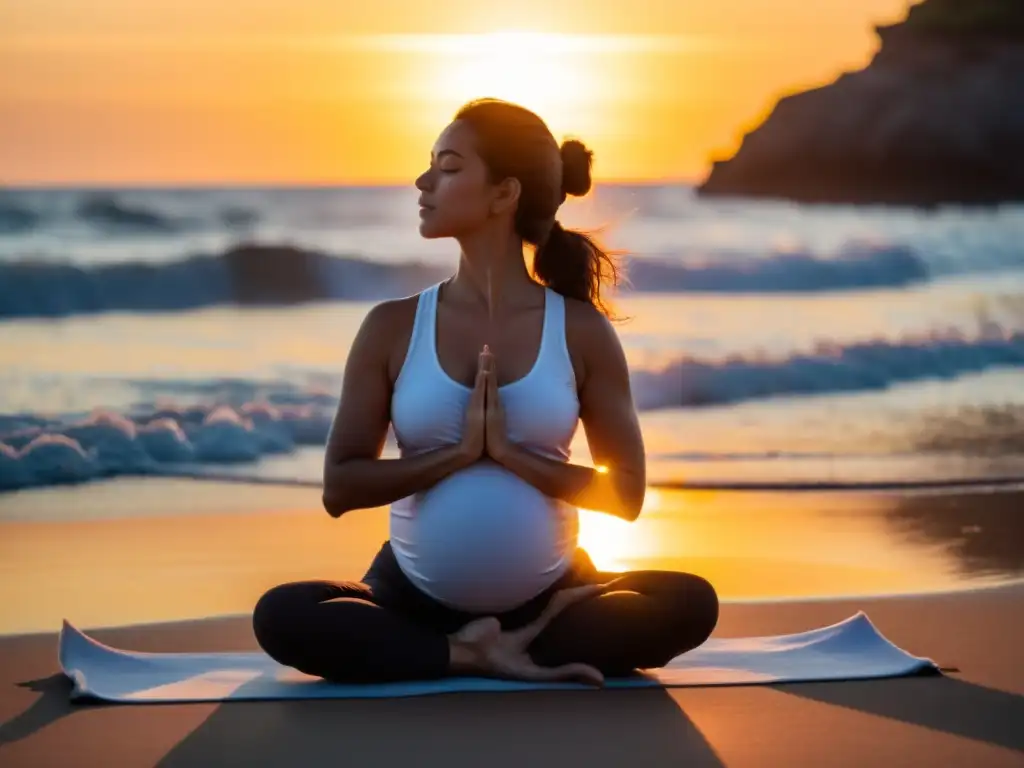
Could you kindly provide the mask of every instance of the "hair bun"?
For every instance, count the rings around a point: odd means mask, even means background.
[[[593,154],[580,140],[571,139],[562,143],[560,150],[562,161],[562,188],[565,195],[584,196],[590,189],[592,184],[591,175],[591,169]]]

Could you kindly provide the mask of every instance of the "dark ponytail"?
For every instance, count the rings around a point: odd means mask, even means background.
[[[515,222],[517,233],[534,248],[533,272],[536,279],[561,295],[589,303],[611,318],[612,308],[602,295],[602,288],[618,283],[620,271],[612,253],[603,249],[589,233],[563,228],[556,218],[557,210],[568,196],[585,196],[590,190],[593,153],[579,140],[567,140],[559,147],[546,125],[538,116],[523,107],[496,99],[483,99],[466,104],[455,117],[471,124],[477,134],[480,154],[495,181],[513,177],[520,181],[521,191]]]
[[[601,294],[602,286],[607,283],[615,284],[618,280],[619,270],[611,254],[607,253],[589,234],[565,228],[554,218],[545,239],[536,244],[533,269],[535,275],[541,282],[562,295],[590,303],[609,316],[611,311]],[[592,185],[591,172],[593,153],[579,140],[570,140],[563,143],[560,149],[562,161],[562,195],[582,196],[588,193]]]

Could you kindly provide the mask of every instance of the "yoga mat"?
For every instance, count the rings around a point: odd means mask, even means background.
[[[59,664],[73,683],[72,699],[92,698],[114,702],[150,703],[274,699],[373,698],[402,697],[455,692],[546,690],[581,690],[590,686],[571,682],[542,683],[456,676],[438,680],[373,684],[336,684],[281,666],[262,652],[150,653],[115,649],[95,640],[65,621],[59,636]],[[888,641],[861,611],[840,623],[797,634],[762,637],[711,639],[699,648],[677,657],[664,667],[630,677],[606,679],[606,688],[715,686],[880,678],[939,672],[932,660],[913,656]]]

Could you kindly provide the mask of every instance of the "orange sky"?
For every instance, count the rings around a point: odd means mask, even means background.
[[[903,16],[909,0],[518,0],[513,2],[392,0],[239,0],[211,5],[204,0],[35,0],[0,4],[0,183],[407,183],[422,169],[435,136],[461,101],[483,94],[511,98],[537,109],[557,134],[577,134],[596,150],[595,171],[603,179],[698,178],[711,158],[733,150],[742,131],[760,118],[779,94],[829,80],[842,70],[861,66],[877,46],[871,27]]]

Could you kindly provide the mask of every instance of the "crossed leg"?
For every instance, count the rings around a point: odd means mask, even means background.
[[[716,592],[709,582],[699,576],[679,572],[650,570],[621,573],[597,573],[599,582],[613,582],[616,589],[571,605],[555,617],[529,647],[530,656],[541,666],[558,666],[570,663],[582,663],[595,667],[607,676],[625,675],[635,670],[662,666],[674,657],[699,646],[709,637],[717,624],[719,607]]]

